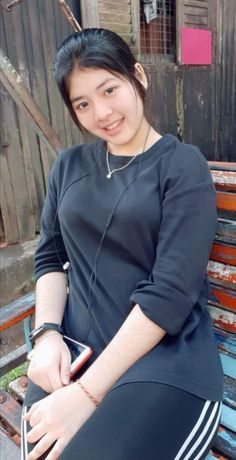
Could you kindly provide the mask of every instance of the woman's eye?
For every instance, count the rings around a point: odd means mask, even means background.
[[[113,93],[115,91],[116,87],[113,87],[109,88],[105,91],[107,93],[105,94],[109,94],[108,95]]]
[[[81,102],[76,108],[76,110],[81,110],[85,109],[88,105],[88,103],[86,102]]]

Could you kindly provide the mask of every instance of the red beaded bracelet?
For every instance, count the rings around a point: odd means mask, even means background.
[[[91,394],[84,386],[79,380],[76,380],[79,385],[84,392],[88,397],[95,405],[97,407],[99,405],[99,401],[92,395]]]

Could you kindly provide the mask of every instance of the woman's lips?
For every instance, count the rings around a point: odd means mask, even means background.
[[[111,135],[115,135],[120,131],[124,121],[124,118],[122,118],[114,122],[103,128],[103,129],[107,134]]]

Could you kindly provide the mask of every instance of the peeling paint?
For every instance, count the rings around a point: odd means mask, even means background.
[[[232,437],[229,433],[224,430],[223,429],[220,433],[220,437],[221,437],[226,441],[230,443],[232,447],[236,446],[236,440],[232,439]]]
[[[208,263],[208,267],[207,268],[209,276],[215,279],[219,279],[220,280],[229,282],[236,286],[236,267],[225,264],[218,262],[213,261],[209,261]]]
[[[236,327],[236,315],[232,312],[226,311],[228,310],[223,310],[219,308],[210,306],[208,306],[210,312],[213,319],[219,321],[220,321],[226,325],[232,324],[230,325],[235,325],[235,329]]]
[[[214,182],[217,188],[218,185],[221,186],[227,187],[232,190],[236,190],[236,172],[232,171],[222,171],[212,170],[211,172],[213,179]]]

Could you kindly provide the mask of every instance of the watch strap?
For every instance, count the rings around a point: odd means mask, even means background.
[[[31,331],[29,335],[29,338],[32,344],[34,344],[35,340],[38,338],[48,330],[54,330],[61,334],[63,333],[62,327],[58,324],[54,323],[43,323],[43,324]]]

